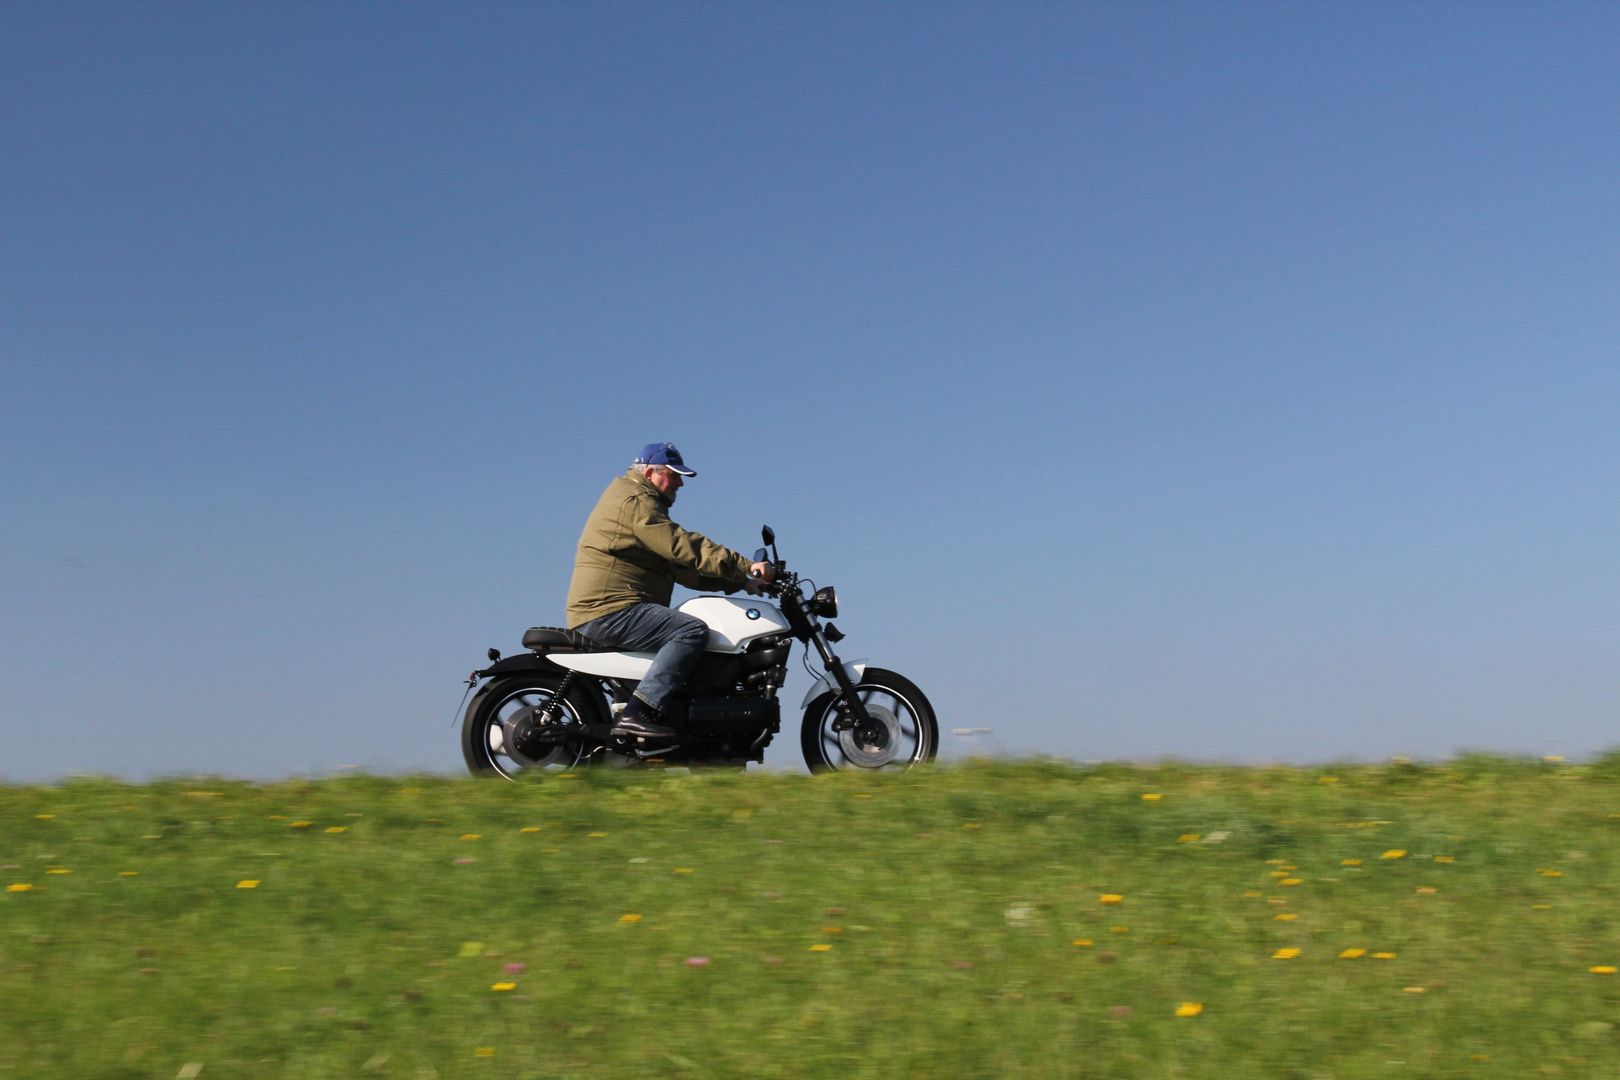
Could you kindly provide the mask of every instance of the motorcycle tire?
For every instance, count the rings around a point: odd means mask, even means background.
[[[843,694],[836,689],[818,696],[806,706],[801,727],[801,746],[807,767],[814,772],[856,769],[905,771],[935,758],[939,744],[938,722],[930,702],[915,684],[892,671],[868,666],[855,688],[872,718],[883,725],[885,738],[876,742],[865,741],[854,731],[836,732],[832,726],[839,713],[835,707]]]
[[[556,767],[569,768],[583,763],[590,749],[583,736],[558,744],[542,758],[533,760],[515,756],[505,749],[501,721],[514,710],[549,702],[562,681],[561,676],[528,673],[492,681],[480,689],[469,704],[463,720],[462,745],[465,763],[474,776],[499,776],[512,781],[524,772]],[[606,705],[584,685],[576,684],[562,701],[568,720],[582,724],[601,723],[609,719]]]

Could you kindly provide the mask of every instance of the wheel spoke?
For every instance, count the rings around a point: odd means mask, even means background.
[[[879,746],[867,744],[852,732],[834,732],[830,726],[837,717],[836,700],[832,702],[818,719],[817,730],[820,746],[820,762],[833,769],[857,768],[875,771],[905,771],[929,756],[932,741],[921,713],[902,693],[884,684],[858,684],[855,693],[872,719],[887,730],[887,741]]]

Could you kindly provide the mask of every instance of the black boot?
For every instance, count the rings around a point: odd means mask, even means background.
[[[618,715],[612,727],[612,735],[618,737],[661,740],[672,739],[676,734],[675,730],[656,723],[660,715],[658,711],[633,694],[630,701]]]

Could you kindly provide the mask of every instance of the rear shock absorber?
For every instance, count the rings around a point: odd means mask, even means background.
[[[541,710],[539,717],[539,725],[543,728],[553,727],[559,723],[563,700],[577,682],[579,677],[576,671],[569,669],[550,699]]]

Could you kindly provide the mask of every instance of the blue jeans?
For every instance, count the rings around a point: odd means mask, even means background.
[[[576,628],[577,632],[603,645],[618,649],[656,652],[656,656],[634,694],[647,705],[661,711],[669,697],[685,684],[705,649],[709,629],[702,620],[658,604],[643,602],[588,622]]]

